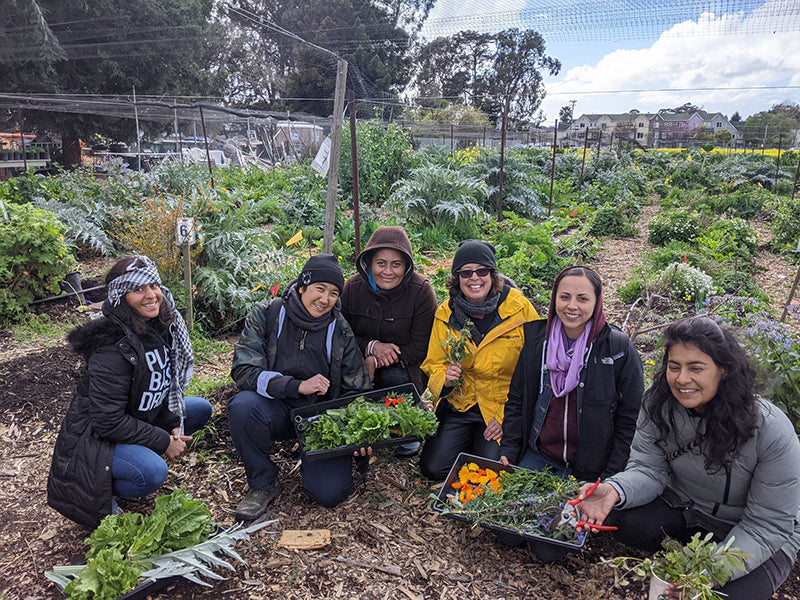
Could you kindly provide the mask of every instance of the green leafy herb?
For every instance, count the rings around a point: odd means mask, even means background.
[[[209,511],[202,502],[193,500],[185,490],[177,489],[171,493],[156,499],[153,513],[145,518],[137,512],[106,516],[85,542],[90,548],[87,552],[87,565],[64,590],[70,598],[113,599],[134,588],[143,569],[150,566],[149,558],[175,550],[190,547],[206,540],[215,527]],[[128,582],[129,587],[120,591],[116,587],[119,582]],[[94,581],[100,576],[103,587],[98,587]],[[75,590],[75,596],[68,590]]]
[[[304,450],[310,451],[333,449],[345,445],[361,445],[370,444],[393,437],[424,437],[435,433],[438,424],[435,415],[421,408],[414,406],[410,398],[401,402],[389,402],[381,404],[360,396],[344,407],[326,410],[303,435]],[[398,395],[389,394],[389,398],[398,398]]]
[[[744,570],[744,560],[751,555],[731,546],[735,538],[731,538],[723,545],[712,542],[713,534],[709,532],[703,537],[697,532],[685,546],[670,537],[662,542],[662,549],[649,558],[623,557],[616,557],[612,559],[603,559],[603,563],[608,564],[621,572],[617,584],[624,586],[629,583],[629,578],[638,579],[648,579],[653,573],[665,581],[676,584],[681,588],[691,592],[691,598],[698,600],[713,600],[723,598],[713,588],[724,584],[735,569]]]
[[[117,548],[105,548],[88,560],[87,565],[80,571],[80,577],[69,582],[64,589],[64,593],[72,600],[82,600],[115,599],[134,588],[143,570],[125,559]]]

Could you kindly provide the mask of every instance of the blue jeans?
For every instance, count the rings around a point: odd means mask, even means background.
[[[565,478],[572,474],[572,470],[568,467],[558,463],[545,456],[529,447],[528,446],[517,464],[517,466],[533,471],[537,471],[549,467],[552,474]]]
[[[127,498],[142,497],[154,492],[162,486],[167,476],[167,465],[163,458],[152,450],[144,446],[133,444],[116,444],[112,461],[112,491],[114,495]],[[202,398],[196,397],[186,397],[186,419],[184,425],[186,434],[190,435],[204,426],[211,416],[212,408],[209,402]]]
[[[266,398],[253,391],[241,391],[229,402],[228,411],[230,434],[236,448],[242,459],[250,488],[257,489],[269,486],[278,476],[278,467],[270,460],[271,442],[296,438],[290,416],[291,406],[280,400]],[[325,507],[333,507],[344,501],[353,490],[353,456],[341,456],[332,458],[311,461],[303,460],[301,466],[302,484],[305,492],[311,499]]]

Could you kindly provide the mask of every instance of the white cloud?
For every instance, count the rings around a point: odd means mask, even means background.
[[[542,107],[549,117],[558,115],[558,109],[572,99],[577,99],[576,113],[623,112],[633,108],[649,112],[690,102],[711,111],[731,114],[737,110],[744,117],[786,100],[800,102],[800,89],[751,89],[768,86],[800,85],[800,36],[796,31],[740,35],[724,34],[733,31],[754,31],[749,19],[760,19],[760,11],[770,11],[769,2],[749,16],[740,13],[717,16],[707,13],[696,20],[679,23],[663,33],[649,48],[637,50],[618,50],[610,52],[594,65],[567,66],[561,77],[545,80],[548,93]],[[610,90],[618,93],[606,94],[589,93]],[[655,90],[628,93],[623,90]],[[719,88],[752,88],[741,90]]]

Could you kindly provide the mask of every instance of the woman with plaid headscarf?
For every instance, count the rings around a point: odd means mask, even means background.
[[[167,476],[167,465],[163,457],[172,461],[183,454],[192,433],[205,425],[211,414],[211,405],[202,398],[184,397],[182,392],[192,377],[193,357],[188,331],[169,290],[163,286],[154,262],[145,256],[128,256],[115,263],[106,277],[108,297],[103,306],[103,316],[70,332],[67,337],[74,350],[85,357],[86,367],[65,418],[55,446],[47,487],[49,505],[72,520],[93,528],[108,514],[119,510],[113,497],[143,497],[160,488]]]

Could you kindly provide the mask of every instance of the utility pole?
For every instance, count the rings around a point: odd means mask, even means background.
[[[329,159],[329,165],[326,208],[324,225],[323,252],[330,253],[332,248],[335,224],[336,206],[339,176],[339,170],[343,113],[347,72],[347,62],[340,58],[337,62],[337,70],[331,136],[331,149]]]

